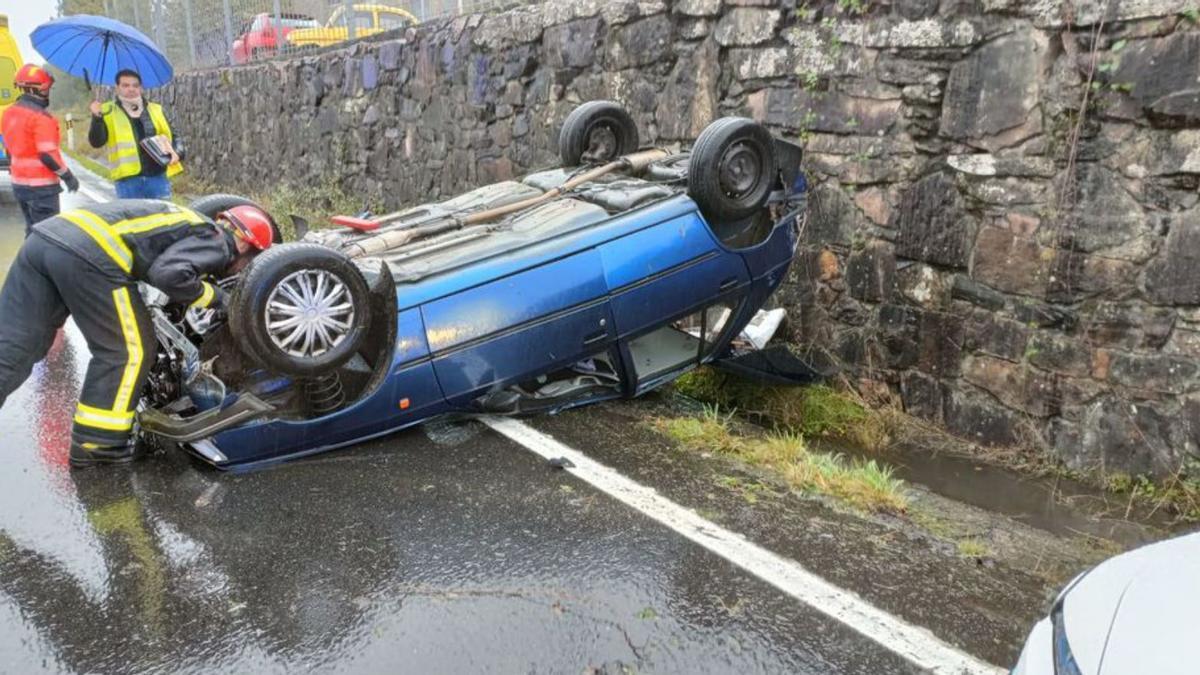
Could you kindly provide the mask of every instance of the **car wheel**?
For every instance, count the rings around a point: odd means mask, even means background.
[[[572,167],[587,163],[605,163],[637,150],[639,145],[637,126],[631,116],[620,104],[610,101],[593,101],[579,106],[567,117],[561,130],[559,142],[560,156],[564,166]]]
[[[255,258],[241,276],[230,303],[229,322],[234,336],[248,356],[269,370],[292,376],[309,377],[328,373],[348,361],[361,347],[370,327],[369,288],[362,272],[343,254],[327,247],[306,243],[291,243],[272,247]]]
[[[273,243],[282,243],[283,239],[282,234],[274,218],[262,206],[250,199],[236,195],[219,193],[202,197],[192,201],[189,208],[213,220],[220,213],[236,206],[249,205],[260,209],[267,213],[271,223],[273,235]]]
[[[688,192],[708,220],[715,223],[738,220],[752,216],[766,204],[775,181],[776,167],[773,138],[765,127],[749,119],[727,116],[708,126],[697,140],[688,164]]]

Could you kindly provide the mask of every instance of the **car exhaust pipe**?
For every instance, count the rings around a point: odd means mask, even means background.
[[[503,206],[475,213],[463,218],[457,218],[447,223],[438,223],[426,228],[409,229],[389,232],[358,241],[342,250],[351,259],[381,254],[406,244],[415,238],[439,234],[466,226],[481,224],[549,202],[586,183],[616,171],[642,172],[652,164],[670,156],[669,150],[655,148],[630,154],[586,172],[541,195]]]

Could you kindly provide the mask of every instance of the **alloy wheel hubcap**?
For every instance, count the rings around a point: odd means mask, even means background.
[[[347,288],[334,274],[323,270],[302,270],[291,274],[277,284],[268,299],[266,310],[266,325],[268,334],[275,346],[290,356],[308,358],[321,356],[339,345],[349,334],[355,318],[355,309]]]

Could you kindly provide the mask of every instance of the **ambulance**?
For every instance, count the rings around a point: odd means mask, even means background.
[[[16,73],[23,63],[18,47],[8,28],[9,23],[7,15],[0,14],[0,116],[5,109],[16,101],[19,95],[13,81]],[[3,144],[3,139],[0,135],[0,170],[9,170],[9,158]]]

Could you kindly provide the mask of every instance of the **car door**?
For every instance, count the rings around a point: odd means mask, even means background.
[[[664,213],[667,217],[599,247],[618,337],[630,380],[639,392],[705,359],[720,342],[728,338],[725,330],[740,309],[750,285],[750,276],[743,258],[719,244],[695,208],[687,208],[691,200],[677,199],[671,208],[660,208],[647,213]]]
[[[596,248],[590,248],[494,279],[490,271],[496,267],[483,264],[470,272],[472,276],[490,280],[421,306],[436,377],[448,402],[460,408],[469,408],[476,399],[489,392],[562,368],[608,348],[615,338],[600,255]]]

